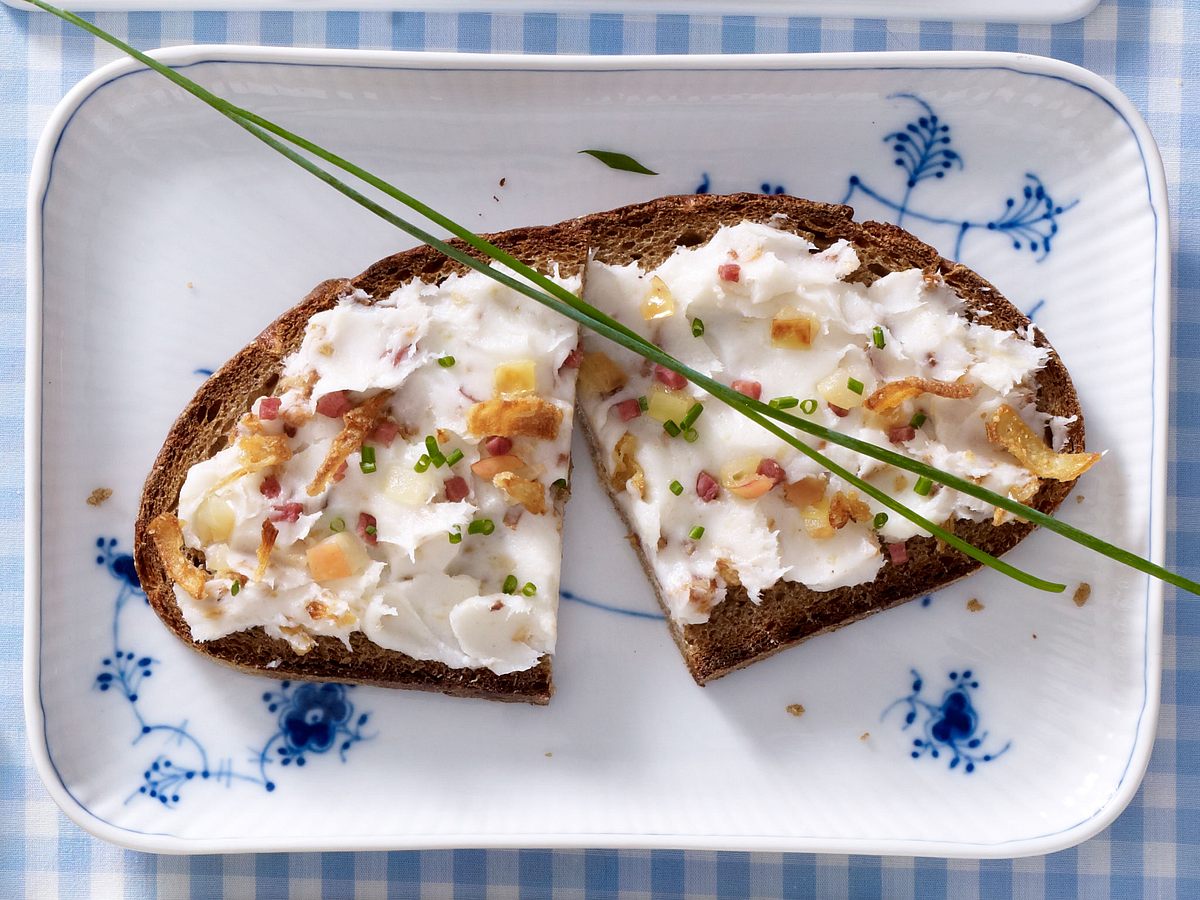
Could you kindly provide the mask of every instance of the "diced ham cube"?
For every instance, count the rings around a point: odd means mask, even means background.
[[[334,473],[332,477],[334,482],[340,482],[344,479],[348,469],[348,463],[344,460],[339,467]]]
[[[263,397],[259,402],[259,410],[258,414],[259,418],[265,421],[269,421],[274,420],[278,417],[282,401],[280,397]]]
[[[376,530],[377,519],[372,515],[365,512],[360,512],[357,524],[357,532],[360,538],[367,544],[371,546],[376,546],[378,542]]]
[[[896,444],[907,442],[915,438],[916,434],[916,429],[910,425],[903,425],[901,426],[895,426],[889,429],[888,436],[890,442]]]
[[[397,366],[402,362],[411,357],[413,350],[413,345],[409,344],[397,350],[392,359],[393,365]]]
[[[760,461],[756,473],[771,479],[776,484],[785,480],[786,474],[781,466],[773,459],[769,458],[765,458]]]
[[[682,375],[671,370],[661,365],[656,364],[654,367],[654,374],[656,379],[667,387],[675,390],[679,390],[686,386],[687,382],[686,378]]]
[[[698,497],[705,502],[710,502],[716,499],[719,494],[720,489],[719,484],[713,476],[703,470],[698,473],[696,484],[696,492]]]
[[[449,479],[445,482],[445,495],[447,500],[451,502],[458,502],[466,499],[470,492],[470,488],[465,478],[460,476],[456,476]]]
[[[642,412],[638,399],[632,398],[616,403],[613,408],[622,422],[627,422],[640,416]]]
[[[512,443],[511,439],[505,436],[497,435],[492,435],[485,440],[485,448],[491,456],[501,456],[509,453],[512,448]]]
[[[340,418],[354,406],[346,390],[342,390],[323,395],[316,403],[316,411],[321,415],[331,418]]]
[[[837,416],[843,418],[849,415],[849,410],[848,410],[831,403],[828,405],[830,410]]]
[[[762,387],[760,382],[749,380],[734,380],[731,385],[734,390],[752,399],[757,400],[761,399]]]
[[[718,275],[721,280],[727,282],[736,283],[740,281],[740,265],[735,263],[726,263],[718,266]]]
[[[899,565],[907,562],[908,556],[905,542],[895,542],[887,544],[887,547],[891,561],[895,565]]]
[[[269,499],[273,499],[278,497],[281,491],[281,486],[277,478],[273,475],[269,475],[260,483],[260,493],[265,497]]]
[[[274,505],[271,512],[268,517],[272,522],[296,522],[303,511],[303,505],[298,502],[290,502],[284,504]]]
[[[399,433],[400,427],[398,423],[390,419],[385,419],[376,426],[370,436],[371,441],[377,444],[390,447]]]
[[[581,348],[577,347],[570,351],[564,360],[560,368],[564,369],[569,368],[579,368],[583,357],[583,352]]]

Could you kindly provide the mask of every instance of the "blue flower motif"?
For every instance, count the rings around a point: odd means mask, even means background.
[[[979,764],[992,761],[1010,749],[1011,740],[997,750],[985,750],[984,745],[988,738],[988,732],[979,730],[979,715],[972,701],[972,692],[980,687],[971,670],[949,672],[949,686],[936,704],[921,697],[924,685],[921,675],[913,668],[911,691],[906,697],[900,698],[884,710],[881,719],[898,706],[907,708],[902,731],[920,722],[925,737],[913,739],[910,754],[914,760],[927,755],[938,760],[944,753],[949,755],[948,768],[953,769],[960,767],[968,774],[974,772]]]
[[[337,743],[339,756],[344,763],[350,746],[369,737],[362,732],[370,713],[356,715],[345,685],[282,682],[277,691],[267,691],[261,696],[277,725],[250,761],[258,771],[247,770],[232,759],[214,757],[186,719],[177,722],[150,715],[139,691],[144,681],[157,672],[160,660],[126,649],[121,640],[122,613],[131,598],[144,598],[131,554],[119,552],[117,539],[101,537],[95,541],[97,565],[102,566],[119,584],[113,615],[112,652],[101,660],[101,670],[92,682],[100,692],[122,696],[132,714],[135,731],[131,743],[153,742],[162,748],[173,747],[170,755],[159,751],[142,773],[142,783],[125,802],[140,796],[153,800],[170,809],[179,804],[186,784],[199,780],[231,785],[236,782],[255,784],[272,793],[277,786],[268,773],[272,765],[304,767],[306,753],[326,753]]]
[[[346,697],[344,685],[329,683],[304,683],[299,686],[291,696],[291,702],[280,714],[279,723],[289,749],[298,754],[307,751],[322,753],[330,749],[340,730],[350,719],[353,709]]]

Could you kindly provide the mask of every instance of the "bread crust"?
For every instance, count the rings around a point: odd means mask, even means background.
[[[298,656],[288,643],[255,628],[206,642],[195,642],[178,606],[162,560],[148,531],[149,523],[160,513],[177,509],[180,490],[190,467],[220,451],[236,421],[259,397],[271,393],[278,381],[283,359],[300,346],[308,320],[357,288],[376,298],[385,298],[409,280],[437,282],[468,269],[427,247],[419,247],[378,261],[354,279],[332,279],[317,286],[296,306],[284,313],[205,382],[172,426],[145,483],[135,527],[134,558],[140,583],[154,611],[181,640],[206,656],[243,671],[282,679],[327,680],[438,692],[460,696],[546,705],[552,693],[550,656],[543,657],[533,669],[499,676],[487,669],[456,669],[436,661],[424,661],[378,646],[360,633],[352,633],[349,651],[337,638],[318,636],[310,652]],[[516,257],[544,272],[556,265],[564,277],[581,273],[587,255],[586,235],[568,226],[518,229],[490,237],[493,242]]]
[[[893,270],[916,268],[938,275],[967,302],[964,315],[1005,331],[1029,326],[1031,321],[980,276],[960,264],[948,260],[906,231],[886,223],[854,221],[851,207],[819,203],[791,197],[741,194],[675,196],[582,217],[573,223],[589,233],[596,260],[617,266],[637,261],[645,270],[659,266],[679,246],[696,246],[709,240],[721,226],[745,221],[772,222],[782,229],[804,235],[822,248],[844,238],[855,245],[863,265],[850,279],[869,282]],[[752,603],[742,586],[728,588],[727,599],[715,607],[708,622],[681,626],[672,620],[649,561],[606,478],[600,479],[627,527],[631,541],[669,623],[672,635],[697,683],[702,685],[796,644],[947,585],[977,570],[981,564],[929,537],[915,537],[906,541],[908,562],[898,568],[888,560],[871,583],[818,592],[794,582],[780,582],[763,592],[760,604]],[[1077,418],[1069,427],[1064,450],[1084,450],[1084,418],[1073,383],[1060,357],[1038,329],[1034,343],[1049,350],[1049,361],[1038,374],[1038,408],[1051,414]],[[1035,528],[1032,524],[1011,520],[1001,525],[958,519],[954,531],[959,537],[996,556],[1009,551]],[[1043,512],[1052,513],[1069,493],[1074,483],[1045,482],[1030,504]],[[597,442],[585,416],[579,416],[594,462],[602,473],[606,471]]]

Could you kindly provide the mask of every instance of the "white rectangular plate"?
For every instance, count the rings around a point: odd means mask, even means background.
[[[145,10],[157,11],[186,10],[219,10],[257,12],[262,10],[323,11],[417,10],[448,14],[475,12],[497,14],[544,10],[555,14],[620,13],[642,16],[657,14],[683,14],[697,16],[814,16],[984,22],[1059,23],[1080,19],[1095,9],[1100,0],[1009,0],[999,5],[983,0],[793,0],[607,0],[602,5],[593,0],[556,0],[549,6],[524,0],[491,0],[473,5],[443,0],[243,0],[61,0],[56,5],[70,10],[95,12]],[[30,9],[22,0],[2,0],[15,8]]]
[[[553,704],[539,709],[368,688],[286,686],[223,669],[187,649],[161,626],[138,592],[127,553],[141,482],[171,421],[205,376],[322,278],[352,274],[407,243],[402,236],[317,183],[154,74],[120,63],[90,76],[64,100],[48,126],[32,174],[29,228],[27,715],[37,763],[55,798],[74,819],[104,838],[141,849],[194,852],[463,846],[678,847],[970,856],[1039,854],[1083,840],[1111,821],[1133,795],[1152,746],[1160,674],[1161,588],[1045,532],[1014,550],[1013,562],[1069,584],[1066,595],[1043,595],[988,572],[699,688],[691,682],[595,478],[581,462],[567,519],[563,602]],[[672,192],[760,190],[854,203],[862,216],[896,220],[988,277],[1050,334],[1076,379],[1088,417],[1089,445],[1109,450],[1061,514],[1141,553],[1162,554],[1168,282],[1164,173],[1149,133],[1126,99],[1094,74],[1050,60],[998,54],[907,54],[786,57],[522,58],[208,47],[171,49],[162,55],[214,90],[354,159],[482,231],[546,222]],[[654,178],[609,170],[578,149],[623,150],[661,173]],[[101,507],[84,503],[97,486],[114,490]],[[1070,595],[1085,580],[1093,594],[1081,609]]]

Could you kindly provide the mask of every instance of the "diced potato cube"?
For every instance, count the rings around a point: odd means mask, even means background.
[[[495,395],[500,396],[509,396],[533,393],[536,391],[536,372],[535,361],[528,359],[523,359],[500,364],[495,368],[493,379]]]
[[[850,380],[853,376],[848,370],[839,368],[817,384],[817,392],[828,403],[846,410],[863,406],[865,390],[860,394],[849,387]]]
[[[773,318],[771,325],[771,342],[773,346],[786,349],[810,349],[819,329],[819,323],[813,316],[795,309],[785,309]]]
[[[668,286],[659,276],[655,275],[651,280],[651,290],[641,305],[641,313],[644,320],[648,321],[666,318],[674,315],[676,308],[675,300]]]
[[[437,488],[437,476],[432,468],[420,473],[416,472],[411,464],[402,463],[391,466],[387,471],[384,492],[387,496],[399,503],[414,507],[423,506],[431,500]]]
[[[354,576],[362,573],[370,561],[369,557],[360,540],[348,531],[342,531],[307,549],[307,562],[310,574],[314,581],[325,582]]]
[[[685,392],[672,390],[655,385],[648,396],[648,402],[647,415],[659,422],[673,421],[679,423],[696,403],[695,399]]]
[[[236,523],[235,513],[231,505],[226,501],[210,495],[198,506],[192,525],[193,530],[203,544],[226,543],[230,538]]]

